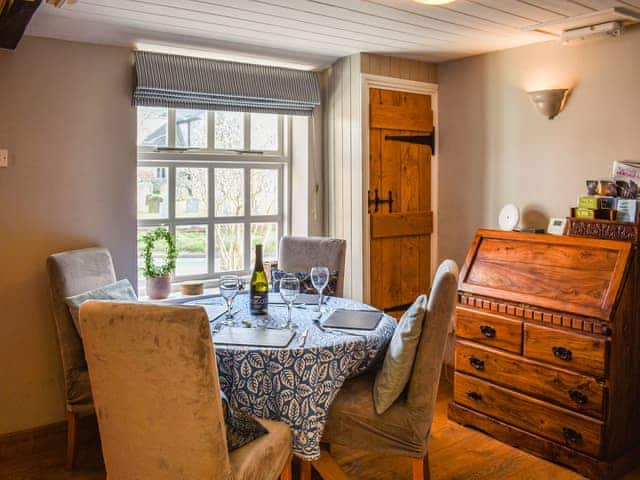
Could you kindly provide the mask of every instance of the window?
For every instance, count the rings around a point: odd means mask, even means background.
[[[164,225],[175,235],[178,254],[174,276],[175,281],[191,279],[211,279],[228,272],[246,274],[253,268],[255,243],[263,243],[265,260],[276,259],[279,240],[285,229],[285,181],[289,158],[285,154],[287,118],[280,115],[231,112],[138,107],[138,150],[137,193],[139,277],[141,273],[141,236],[154,227]],[[157,255],[160,260],[163,254],[162,246],[158,245]]]

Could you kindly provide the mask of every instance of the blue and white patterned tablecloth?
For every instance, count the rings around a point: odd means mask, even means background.
[[[293,308],[293,319],[297,326],[295,337],[286,348],[274,348],[216,345],[216,351],[221,387],[230,400],[232,407],[258,417],[284,421],[290,425],[294,436],[293,449],[295,455],[306,460],[316,460],[320,454],[320,441],[327,418],[329,407],[346,379],[364,372],[381,359],[395,329],[396,320],[385,314],[376,329],[371,331],[350,331],[356,335],[339,332],[323,332],[314,324],[311,309]],[[323,321],[335,308],[354,309],[366,309],[367,305],[347,299],[330,297],[324,308]],[[234,309],[240,310],[235,317],[240,321],[245,320],[255,324],[257,319],[248,313],[248,295],[244,294],[235,298]],[[269,305],[270,326],[281,325],[286,318],[287,310],[285,306]],[[224,304],[222,298],[212,298],[188,302],[192,304]],[[304,347],[299,347],[300,335],[308,329],[308,336]]]

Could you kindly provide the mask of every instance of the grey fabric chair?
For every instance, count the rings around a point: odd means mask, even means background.
[[[50,287],[50,296],[52,311],[55,322],[62,362],[65,386],[67,418],[67,443],[66,466],[68,470],[74,467],[77,418],[94,413],[94,409],[86,363],[81,339],[77,332],[68,308],[65,302],[65,298],[116,282],[116,277],[111,256],[106,248],[88,248],[54,254],[47,258],[47,269]]]
[[[295,272],[310,271],[312,267],[319,266],[327,266],[329,270],[338,272],[338,281],[336,293],[337,296],[342,296],[344,287],[344,277],[346,244],[345,240],[322,237],[305,237],[283,236],[280,241],[279,252],[278,269],[290,272]]]
[[[104,459],[108,477],[115,480],[153,479],[158,480],[188,479],[235,480],[273,480],[279,478],[291,480],[290,462],[292,449],[292,435],[288,425],[282,422],[259,420],[270,432],[228,454],[218,374],[207,314],[201,306],[172,306],[104,301],[87,301],[80,306],[80,323],[99,425]]]
[[[458,280],[458,268],[454,261],[445,260],[437,270],[429,298],[422,331],[410,379],[403,395],[386,411],[380,416],[375,411],[373,393],[375,372],[348,380],[341,389],[331,407],[323,437],[324,444],[336,444],[385,454],[407,456],[413,458],[413,478],[429,478],[427,447],[433,416],[447,336],[454,310]]]

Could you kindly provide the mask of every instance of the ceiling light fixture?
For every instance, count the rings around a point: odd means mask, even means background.
[[[417,3],[419,3],[427,5],[442,5],[452,3],[456,0],[413,0]]]

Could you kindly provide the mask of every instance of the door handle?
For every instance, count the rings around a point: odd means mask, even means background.
[[[374,189],[374,198],[371,198],[371,191],[368,191],[368,213],[372,213],[370,208],[373,203],[374,207],[374,213],[378,213],[380,204],[389,204],[389,213],[392,213],[393,203],[393,197],[391,189],[389,192],[389,198],[385,199],[380,198],[379,194],[378,189]]]

